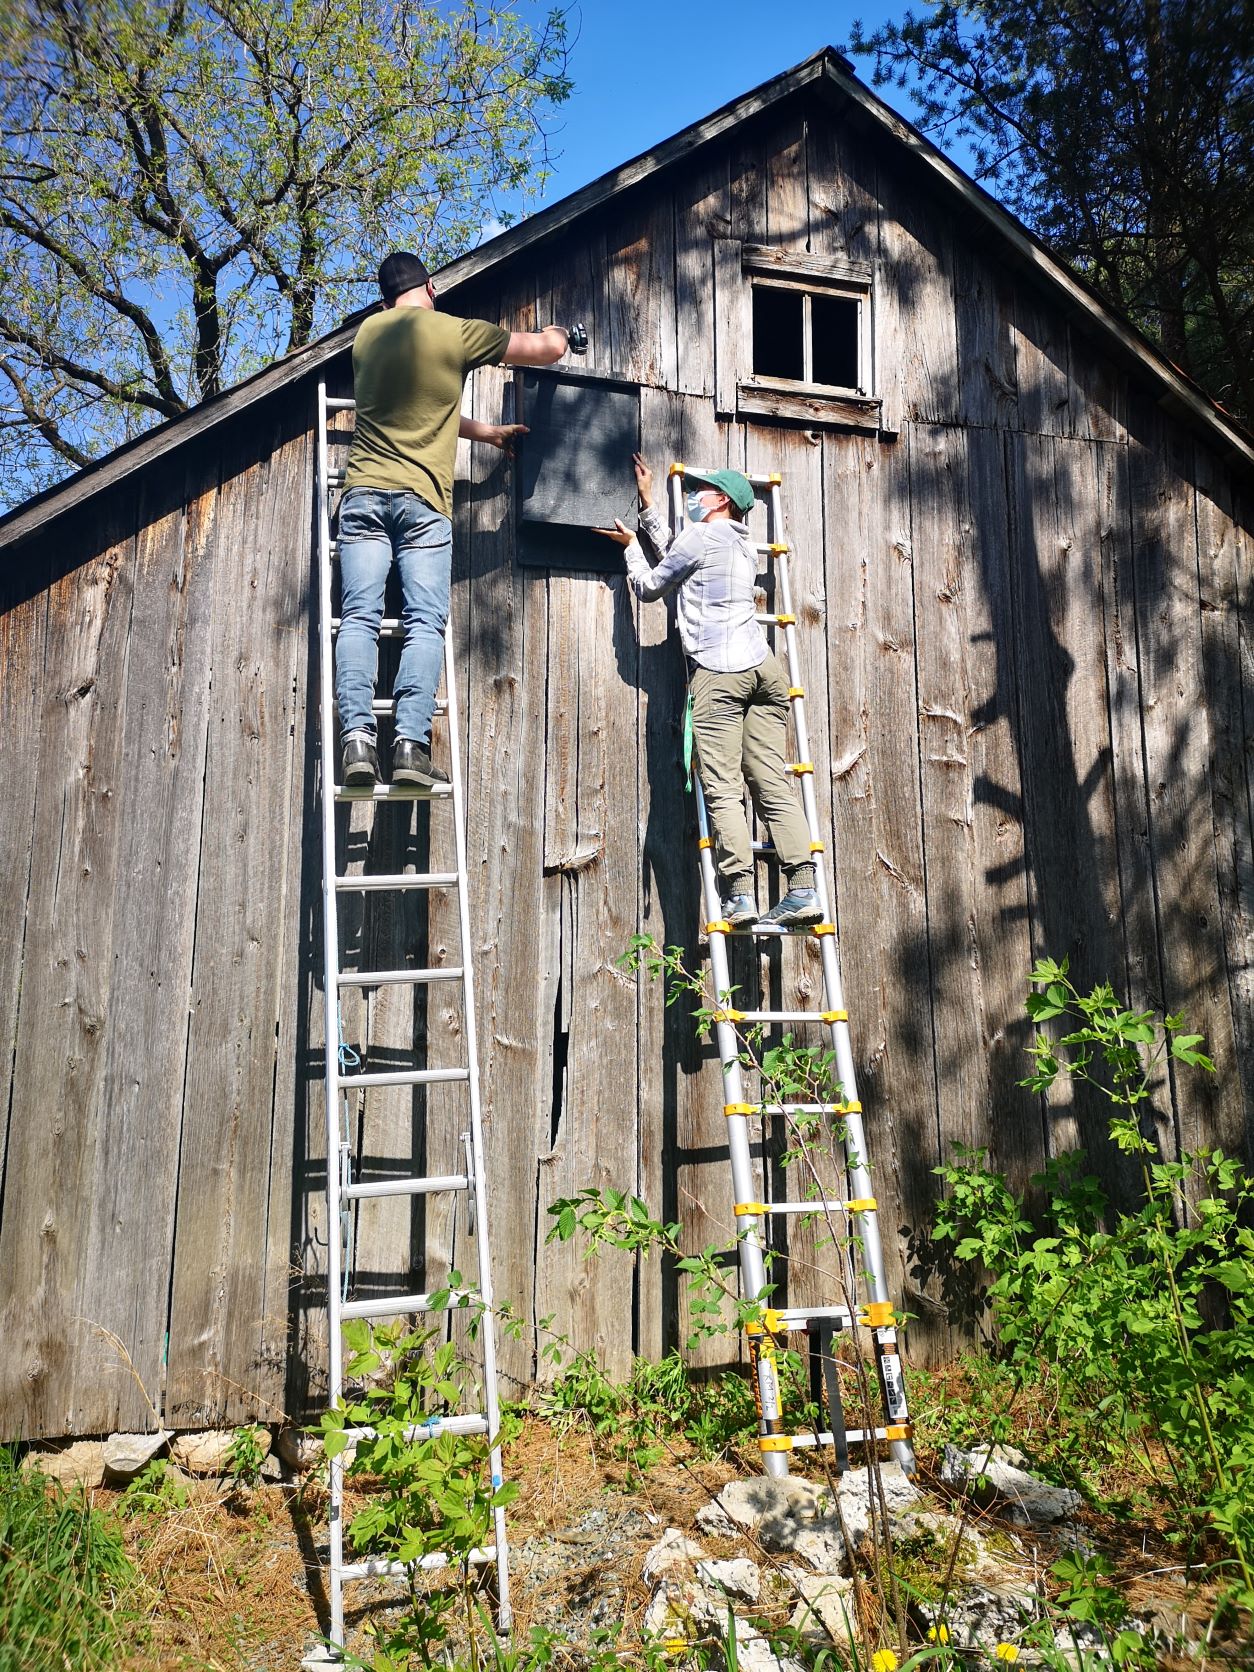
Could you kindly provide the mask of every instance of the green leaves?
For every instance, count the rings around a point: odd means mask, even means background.
[[[33,1],[0,9],[0,100],[6,112],[0,162],[0,464],[19,495],[249,374],[375,299],[374,271],[384,250],[408,243],[436,267],[474,244],[498,213],[499,193],[539,196],[547,178],[547,125],[568,93],[565,22],[561,14],[489,0],[387,0],[371,8],[313,0],[118,0],[103,8]]]

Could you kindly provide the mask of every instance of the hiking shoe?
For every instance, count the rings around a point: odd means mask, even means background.
[[[733,928],[743,927],[757,920],[758,914],[756,903],[752,896],[740,894],[729,897],[721,902],[722,919]]]
[[[367,732],[360,730],[346,732],[342,739],[342,782],[346,785],[372,785],[377,781],[379,774],[379,763],[374,738]]]
[[[789,890],[773,908],[763,915],[759,921],[761,925],[792,928],[809,926],[821,922],[823,914],[816,889],[795,888]]]
[[[398,738],[394,746],[392,778],[392,784],[409,784],[427,788],[446,785],[450,782],[448,775],[433,764],[429,751],[410,739]]]

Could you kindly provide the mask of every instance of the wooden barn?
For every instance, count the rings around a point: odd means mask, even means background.
[[[1025,976],[1034,955],[1069,953],[1082,982],[1108,977],[1135,1002],[1181,1009],[1207,1037],[1219,1071],[1207,1085],[1163,1083],[1156,1104],[1163,1147],[1246,1150],[1254,1133],[1254,870],[1252,862],[1251,440],[827,50],[457,261],[439,276],[441,307],[522,328],[583,319],[592,347],[577,375],[630,392],[647,456],[783,473],[820,803],[829,822],[843,960],[893,1292],[914,1316],[905,1340],[914,1361],[943,1359],[963,1338],[920,1254],[942,1157],[977,1143],[1020,1180],[1085,1135],[1088,1112],[1023,1092]],[[318,1401],[326,1327],[313,480],[316,386],[349,393],[352,323],[110,456],[0,521],[0,1318],[0,1437],[36,1437],[298,1417]],[[668,1269],[545,1245],[548,1205],[590,1183],[636,1189],[699,1246],[732,1234],[717,1063],[680,1009],[615,966],[635,932],[699,952],[692,810],[677,762],[683,667],[663,606],[637,606],[620,575],[519,559],[515,472],[494,451],[464,450],[456,505],[454,615],[466,748],[472,909],[497,1289],[527,1326],[544,1317],[617,1373],[685,1337],[683,1283]],[[407,1199],[359,1222],[353,1263],[366,1290],[436,1280],[460,1259],[461,1223]],[[409,1088],[349,1111],[361,1156],[412,1171],[455,1141],[438,1102]],[[452,909],[415,902],[349,922],[377,968],[449,956]],[[406,989],[374,1000],[373,1039],[452,1050],[453,1014]],[[427,811],[413,808],[384,838],[394,870],[434,852]],[[511,414],[513,374],[489,368],[467,385],[468,411],[495,420]],[[766,972],[794,1009],[815,993],[816,965],[801,958]],[[537,1375],[535,1331],[504,1344],[505,1372],[521,1384]],[[618,473],[631,503],[630,461],[589,457],[571,470]]]

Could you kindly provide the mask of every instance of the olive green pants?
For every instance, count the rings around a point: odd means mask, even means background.
[[[754,893],[755,872],[749,829],[742,802],[746,783],[757,813],[766,825],[785,874],[812,862],[808,825],[785,768],[789,711],[788,682],[774,654],[757,667],[743,672],[721,673],[698,667],[691,677],[693,741],[713,839],[716,868],[725,893]]]

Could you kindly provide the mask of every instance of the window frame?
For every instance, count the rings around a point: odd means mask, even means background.
[[[741,252],[741,274],[745,298],[744,368],[737,379],[737,410],[749,416],[800,420],[874,432],[882,431],[882,402],[877,393],[873,269],[870,263],[762,246],[744,245]],[[753,366],[753,292],[758,286],[802,293],[802,378],[786,378],[758,372]],[[857,303],[857,383],[849,386],[820,383],[813,380],[813,330],[811,298],[818,294]]]

